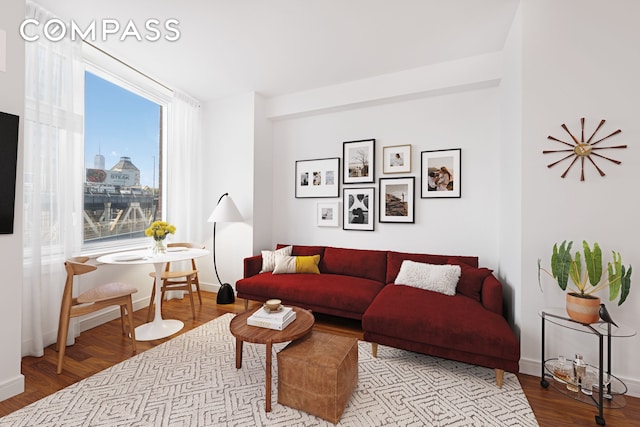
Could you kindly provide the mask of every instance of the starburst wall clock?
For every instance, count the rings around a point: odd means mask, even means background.
[[[549,135],[547,138],[565,145],[571,147],[570,149],[544,150],[542,154],[559,153],[570,153],[560,159],[546,166],[550,168],[566,160],[572,159],[566,170],[562,173],[561,177],[565,178],[567,174],[574,164],[580,159],[581,169],[580,180],[585,181],[584,171],[585,165],[585,160],[588,160],[595,168],[601,176],[605,176],[605,172],[597,165],[595,159],[603,159],[616,164],[620,165],[622,162],[595,152],[601,150],[620,149],[627,148],[627,145],[604,146],[596,146],[600,143],[615,135],[621,133],[620,129],[614,131],[608,135],[594,141],[595,136],[605,123],[603,118],[589,138],[585,142],[585,118],[581,118],[581,136],[579,140],[574,136],[565,124],[560,125],[572,139],[573,143],[564,141],[558,138]]]

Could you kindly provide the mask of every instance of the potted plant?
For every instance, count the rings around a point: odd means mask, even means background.
[[[618,300],[618,305],[623,304],[630,292],[632,267],[622,265],[622,259],[619,252],[612,251],[612,261],[607,263],[607,276],[603,279],[603,269],[602,252],[597,242],[592,247],[583,240],[583,257],[578,250],[572,257],[571,251],[573,243],[564,241],[559,245],[554,243],[551,261],[551,272],[541,267],[541,259],[538,260],[538,281],[541,288],[540,272],[544,272],[555,279],[562,290],[567,291],[567,313],[572,319],[585,324],[597,322],[599,318],[600,298],[592,294],[609,287],[609,301]],[[572,286],[568,285],[571,278]]]

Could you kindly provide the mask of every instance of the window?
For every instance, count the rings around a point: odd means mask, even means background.
[[[89,69],[85,71],[84,114],[84,128],[83,249],[97,250],[116,243],[120,246],[127,241],[132,243],[144,237],[144,231],[153,220],[162,218],[163,184],[163,134],[166,105],[150,96],[144,96],[131,85],[117,80],[105,73]]]

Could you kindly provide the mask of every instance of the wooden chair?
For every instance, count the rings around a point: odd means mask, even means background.
[[[171,271],[171,263],[167,262],[165,270],[161,276],[162,280],[161,293],[161,305],[164,300],[165,293],[168,291],[186,291],[189,296],[193,318],[196,318],[193,296],[193,286],[195,286],[200,305],[202,305],[202,300],[198,275],[195,259],[191,259],[191,270]],[[155,272],[150,272],[149,276],[154,278],[154,282],[148,308],[148,312],[147,321],[150,322],[153,317],[154,301],[156,289],[155,276]],[[189,243],[170,243],[166,246],[170,248],[181,247],[203,249],[205,245]]]
[[[125,283],[113,282],[97,286],[86,291],[73,298],[73,287],[74,277],[96,270],[98,266],[86,264],[90,257],[74,257],[65,261],[65,267],[67,274],[61,306],[56,349],[58,351],[57,374],[61,374],[65,351],[70,319],[100,310],[106,307],[115,305],[120,307],[123,335],[127,334],[125,327],[125,317],[128,317],[128,327],[134,354],[136,350],[135,330],[133,322],[133,307],[131,295],[138,290],[134,287]]]

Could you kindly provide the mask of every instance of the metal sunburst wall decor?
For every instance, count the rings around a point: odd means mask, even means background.
[[[559,142],[572,148],[571,149],[549,150],[544,150],[542,154],[557,153],[570,153],[559,160],[547,165],[550,168],[566,160],[574,158],[561,176],[564,179],[572,166],[580,159],[581,167],[580,181],[585,181],[584,175],[585,159],[589,161],[595,168],[601,176],[605,176],[604,172],[595,162],[594,157],[607,160],[620,166],[621,161],[610,158],[595,152],[598,150],[627,148],[627,145],[605,146],[595,146],[603,141],[617,134],[622,133],[620,129],[616,130],[608,135],[593,142],[592,141],[597,133],[606,122],[603,118],[589,138],[585,141],[584,131],[585,129],[585,118],[581,118],[581,136],[580,141],[571,133],[565,124],[560,125],[572,139],[574,143],[567,142],[552,136],[547,136],[548,139]]]

